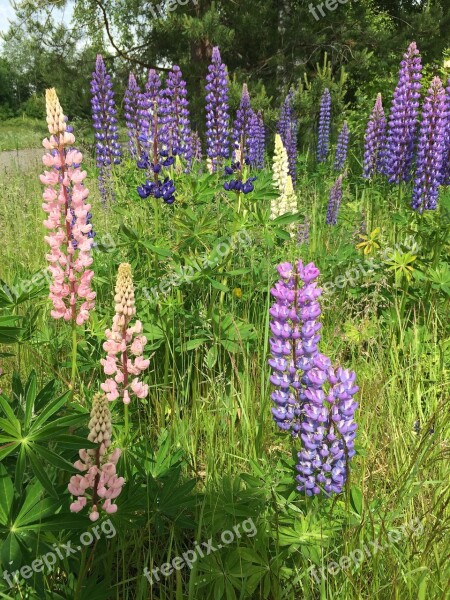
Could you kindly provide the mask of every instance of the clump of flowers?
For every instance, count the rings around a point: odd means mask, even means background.
[[[442,170],[444,158],[446,127],[448,126],[448,119],[445,90],[439,77],[435,77],[424,101],[417,153],[417,160],[412,203],[412,208],[421,213],[425,210],[436,210],[437,202],[442,176]]]
[[[51,135],[42,142],[47,152],[43,157],[43,164],[50,169],[40,176],[41,182],[46,186],[43,196],[44,201],[42,207],[49,217],[43,222],[50,234],[44,237],[51,250],[46,257],[49,263],[49,270],[53,278],[49,296],[53,304],[52,317],[81,325],[88,320],[90,311],[94,308],[95,292],[90,288],[94,272],[88,268],[93,263],[92,252],[94,234],[91,222],[91,206],[87,201],[88,191],[83,184],[87,172],[81,170],[82,154],[73,147],[76,138],[69,129],[58,98],[54,89],[47,89],[46,97],[47,124]]]
[[[229,156],[229,117],[228,94],[229,87],[227,70],[225,65],[221,60],[220,52],[218,47],[214,47],[212,53],[212,61],[208,68],[206,91],[206,128],[207,156],[210,163],[210,169],[213,173],[218,169]]]
[[[328,156],[329,150],[331,119],[331,95],[329,89],[326,88],[321,98],[320,107],[319,121],[318,138],[317,159],[319,163],[325,162]]]
[[[277,425],[282,431],[290,431],[293,437],[300,440],[301,449],[298,453],[297,476],[297,489],[309,496],[323,493],[329,495],[342,492],[348,477],[349,462],[355,453],[354,444],[357,426],[354,415],[358,405],[353,399],[358,389],[355,383],[356,375],[351,371],[333,367],[329,358],[319,352],[321,307],[318,301],[322,291],[317,285],[317,279],[320,273],[313,263],[304,266],[301,260],[293,266],[290,262],[278,265],[280,279],[271,291],[275,301],[270,310],[270,327],[272,336],[270,340],[271,356],[269,363],[272,370],[270,381],[277,389],[270,395],[275,405],[271,412]]]
[[[341,130],[338,136],[335,159],[334,170],[340,172],[344,167],[346,162],[349,142],[350,133],[347,121],[345,121]]]
[[[116,466],[122,451],[118,448],[110,452],[112,432],[111,415],[107,398],[104,394],[99,393],[94,396],[89,425],[90,432],[87,439],[99,446],[94,449],[83,449],[79,451],[79,459],[73,466],[82,473],[72,476],[68,485],[68,490],[76,499],[70,504],[70,511],[77,513],[88,505],[88,492],[90,497],[90,512],[89,517],[92,522],[100,518],[100,510],[104,510],[108,515],[117,512],[117,505],[113,502],[120,494],[125,483],[124,478],[117,475]]]
[[[326,224],[329,225],[336,225],[337,223],[341,201],[342,201],[342,191],[343,175],[341,174],[337,179],[330,191],[328,205],[327,209]]]
[[[378,93],[374,108],[368,123],[365,135],[364,166],[364,171],[363,176],[368,180],[377,173],[382,173],[384,169],[386,138],[386,126],[387,124],[383,107],[381,94]]]
[[[420,54],[415,42],[412,42],[404,56],[401,64],[398,83],[393,98],[389,120],[388,137],[387,141],[385,170],[391,184],[410,180],[416,137],[422,73],[422,68]]]
[[[120,146],[118,141],[117,112],[115,104],[111,78],[107,72],[101,55],[97,55],[95,71],[92,73],[91,90],[92,97],[91,101],[93,121],[95,132],[97,166],[100,170],[99,179],[99,187],[103,202],[115,198],[111,183],[111,164],[120,164],[121,154]]]
[[[131,268],[128,263],[124,263],[119,266],[115,292],[115,314],[112,327],[106,331],[107,341],[102,345],[108,356],[101,361],[105,374],[110,377],[100,386],[105,393],[107,398],[110,402],[120,398],[126,406],[131,402],[131,394],[138,398],[145,398],[148,394],[148,386],[141,381],[139,377],[142,372],[148,368],[150,360],[142,358],[147,339],[142,333],[143,329],[141,321],[137,321],[131,326],[131,322],[136,313],[135,305],[134,288],[131,272]]]

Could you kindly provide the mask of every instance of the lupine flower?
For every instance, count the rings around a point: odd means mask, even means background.
[[[416,170],[413,193],[412,208],[421,213],[425,210],[436,210],[439,187],[442,180],[442,169],[444,158],[446,128],[448,120],[445,91],[439,77],[434,77],[424,103],[418,145]]]
[[[288,175],[286,181],[285,189],[282,195],[276,200],[272,201],[271,208],[271,218],[274,219],[282,215],[289,213],[293,213],[297,212],[297,197],[293,187],[292,180],[290,175]],[[292,223],[290,228],[292,232],[294,227]]]
[[[182,156],[189,162],[192,157],[192,147],[190,121],[187,96],[186,82],[182,78],[182,74],[179,66],[175,65],[169,73],[166,84],[166,89],[162,91],[163,96],[169,100],[169,116],[161,132],[161,141],[166,143],[165,149],[173,156],[177,155]]]
[[[443,161],[441,179],[441,184],[446,186],[450,185],[450,77],[447,82],[446,95],[446,99],[447,121],[445,137],[444,157]]]
[[[191,137],[192,143],[193,159],[198,161],[202,161],[203,156],[202,153],[202,146],[200,137],[198,133],[199,132],[193,131]]]
[[[71,512],[78,513],[89,504],[87,495],[90,491],[90,521],[97,521],[100,516],[100,510],[104,510],[108,515],[117,512],[117,505],[113,502],[120,494],[125,481],[123,477],[117,477],[116,466],[122,452],[118,447],[111,453],[109,452],[112,434],[111,415],[107,399],[104,394],[99,393],[94,396],[89,426],[90,432],[88,436],[88,440],[99,445],[97,449],[79,450],[79,459],[73,466],[83,474],[72,476],[68,485],[68,491],[77,498],[70,506]]]
[[[54,89],[47,89],[46,94],[47,121],[50,137],[44,139],[43,146],[48,151],[43,157],[43,164],[50,169],[40,176],[41,182],[45,185],[43,209],[49,216],[43,223],[50,233],[44,238],[51,250],[46,257],[49,263],[49,270],[53,278],[49,296],[53,303],[52,318],[63,319],[81,325],[88,320],[90,311],[94,308],[95,293],[91,289],[91,283],[94,273],[89,268],[92,263],[93,232],[90,213],[91,205],[86,202],[88,191],[83,184],[87,172],[81,170],[82,154],[72,147],[75,141],[74,134],[68,131],[67,122]]]
[[[394,93],[389,120],[388,135],[386,151],[385,171],[390,183],[399,183],[410,179],[417,129],[417,125],[422,73],[421,57],[415,42],[410,45],[401,62],[398,84]]]
[[[252,111],[252,114],[249,127],[249,161],[251,166],[261,169],[264,167],[265,137],[265,129],[262,117],[261,112],[256,113]]]
[[[280,134],[275,134],[275,147],[273,161],[273,177],[274,185],[282,195],[286,187],[287,180],[289,173],[289,168],[287,152],[281,139]]]
[[[306,216],[305,219],[304,223],[300,223],[298,226],[297,237],[297,242],[299,246],[305,245],[306,247],[309,243],[310,229],[310,224],[309,220]]]
[[[348,149],[349,139],[350,134],[347,121],[345,121],[341,130],[339,134],[337,143],[335,161],[334,167],[335,171],[341,171],[344,167],[346,162]]]
[[[206,92],[206,128],[207,156],[211,163],[211,169],[214,173],[229,156],[229,135],[228,76],[226,66],[222,63],[220,53],[218,47],[214,47],[212,53],[212,61],[208,69]]]
[[[354,455],[354,441],[357,427],[353,417],[358,404],[352,399],[358,388],[355,384],[355,373],[340,368],[334,369],[329,358],[319,352],[321,307],[318,301],[321,293],[316,281],[320,273],[313,263],[304,266],[301,260],[294,267],[289,263],[280,264],[277,269],[281,279],[270,292],[276,301],[270,309],[270,324],[271,334],[270,345],[272,357],[269,361],[272,371],[270,381],[276,388],[271,397],[276,406],[272,410],[274,420],[281,430],[290,431],[293,437],[301,440],[302,450],[298,453],[297,478],[297,489],[311,496],[323,492],[328,495],[341,492],[347,479],[349,461]]]
[[[140,99],[142,95],[133,73],[130,73],[129,77],[128,86],[126,90],[124,98],[125,114],[124,113],[127,128],[127,132],[129,139],[129,147],[131,158],[136,159],[141,153],[141,143],[139,138],[142,128],[142,119],[140,109]]]
[[[289,171],[294,187],[296,186],[297,170],[297,135],[298,123],[293,105],[294,93],[291,89],[284,102],[281,111],[281,112],[277,130],[280,135],[287,152],[289,161]]]
[[[342,189],[343,175],[341,174],[337,179],[330,192],[328,206],[327,210],[326,223],[328,225],[336,225],[337,223],[340,206],[342,198]]]
[[[320,104],[319,126],[318,135],[317,161],[320,163],[325,162],[328,156],[329,150],[331,119],[331,95],[329,89],[326,88],[322,96]]]
[[[253,112],[251,108],[249,95],[247,85],[243,84],[241,99],[239,107],[237,111],[233,127],[234,157],[235,162],[239,162],[249,164],[249,151],[250,125]],[[236,160],[237,153],[239,151],[240,161]]]
[[[375,105],[367,126],[365,137],[364,164],[364,172],[363,176],[368,180],[376,173],[382,173],[384,168],[386,144],[386,120],[383,107],[381,94],[379,93],[376,100]]]
[[[148,385],[142,383],[138,376],[149,367],[149,360],[143,358],[143,353],[147,340],[142,334],[143,329],[141,321],[136,321],[134,325],[130,325],[131,321],[136,314],[133,282],[131,272],[131,266],[127,263],[123,263],[119,267],[115,293],[115,312],[112,329],[106,331],[107,341],[102,345],[108,356],[101,361],[105,374],[113,377],[107,379],[101,386],[109,401],[113,401],[120,397],[124,404],[130,404],[132,394],[138,398],[145,398],[148,394]],[[130,380],[133,375],[134,379]]]
[[[110,182],[111,172],[111,165],[120,163],[121,152],[118,140],[118,131],[114,98],[111,79],[107,73],[103,59],[101,55],[97,55],[96,68],[92,74],[91,87],[92,99],[91,99],[93,122],[95,133],[97,166],[100,170],[99,179],[99,188],[104,204],[109,198],[114,199],[114,193]]]

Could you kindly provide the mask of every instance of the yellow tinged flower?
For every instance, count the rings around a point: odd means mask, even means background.
[[[48,128],[50,133],[57,136],[64,133],[66,130],[66,118],[63,113],[58,97],[54,88],[46,89],[46,109],[47,117],[46,117]]]
[[[116,304],[115,309],[116,314],[120,316],[124,316],[128,322],[136,313],[135,303],[134,288],[130,264],[126,263],[123,263],[119,265],[114,299]]]

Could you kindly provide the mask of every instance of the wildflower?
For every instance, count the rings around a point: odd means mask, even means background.
[[[410,179],[416,137],[418,112],[421,86],[420,81],[422,77],[422,68],[420,54],[415,42],[412,42],[404,56],[401,64],[398,83],[393,98],[389,120],[388,136],[386,150],[385,171],[391,183],[399,183]]]
[[[297,477],[297,489],[311,496],[323,492],[328,495],[341,492],[347,480],[349,461],[355,454],[354,443],[357,426],[354,420],[354,414],[358,404],[352,398],[359,389],[355,384],[355,373],[341,368],[334,369],[329,358],[319,352],[321,307],[318,301],[322,291],[317,286],[317,279],[320,273],[313,263],[304,266],[301,260],[294,265],[285,262],[278,266],[280,281],[270,290],[275,302],[270,309],[270,327],[272,336],[270,340],[271,356],[269,363],[272,370],[270,381],[276,388],[271,397],[276,406],[271,411],[278,427],[284,431],[290,431],[292,436],[300,441],[302,449],[298,452]]]
[[[328,88],[326,88],[322,96],[320,104],[319,129],[318,134],[317,162],[325,162],[328,156],[330,135],[331,115],[331,96]]]
[[[130,73],[129,77],[128,86],[125,93],[124,99],[125,111],[124,115],[126,120],[127,132],[129,139],[129,146],[130,154],[135,160],[141,153],[141,144],[139,137],[143,129],[141,105],[141,100],[142,94],[133,73]]]
[[[234,154],[235,162],[242,162],[249,163],[249,151],[250,129],[250,125],[252,118],[253,112],[250,105],[250,98],[246,83],[243,86],[240,105],[237,111],[236,117],[233,128]],[[237,153],[239,153],[239,161],[237,159]]]
[[[310,231],[310,222],[309,220],[306,216],[305,219],[304,223],[300,223],[298,226],[297,237],[297,242],[299,246],[306,245],[308,245],[309,241]]]
[[[98,444],[98,448],[79,451],[79,459],[73,466],[83,474],[72,476],[68,485],[68,491],[77,498],[70,505],[71,512],[79,512],[89,504],[87,494],[91,489],[90,498],[91,504],[89,517],[92,522],[99,519],[101,508],[108,514],[117,513],[117,505],[113,502],[120,494],[125,481],[123,477],[117,477],[116,466],[122,451],[118,448],[110,452],[112,432],[111,415],[107,399],[104,394],[99,393],[94,396],[89,425],[90,432],[88,436],[89,441]]]
[[[250,165],[260,169],[264,167],[265,137],[265,129],[261,113],[261,110],[258,113],[252,112],[249,128],[249,159]]]
[[[161,140],[164,149],[173,156],[182,156],[189,162],[192,158],[192,146],[190,120],[188,106],[186,83],[182,78],[182,74],[179,66],[175,65],[169,73],[166,84],[166,89],[162,93],[163,98],[168,99],[168,115],[161,132]]]
[[[328,206],[327,210],[326,223],[328,225],[336,225],[337,223],[340,206],[342,198],[342,189],[343,175],[341,174],[337,179],[330,192]]]
[[[136,313],[135,305],[134,288],[131,272],[131,266],[127,263],[122,263],[119,267],[115,293],[115,312],[112,329],[106,331],[107,341],[102,345],[107,354],[106,359],[101,360],[105,375],[111,376],[101,386],[108,400],[113,401],[120,397],[124,404],[130,404],[132,394],[139,398],[145,398],[148,394],[148,386],[142,383],[138,376],[149,367],[149,360],[143,358],[143,353],[147,340],[142,334],[143,329],[141,321],[136,321],[133,325],[129,325]],[[135,376],[132,382],[130,376]]]
[[[366,131],[365,138],[364,165],[364,172],[363,176],[368,180],[376,173],[380,173],[383,171],[386,141],[386,120],[383,107],[381,94],[378,94],[373,111],[369,120]]]
[[[412,203],[412,208],[421,213],[425,210],[435,210],[437,206],[438,191],[442,178],[442,169],[444,162],[445,136],[448,119],[445,91],[439,77],[434,77],[424,103],[417,152],[417,160]]]
[[[229,156],[229,133],[228,76],[226,66],[222,63],[219,48],[214,46],[212,53],[212,61],[208,69],[206,92],[206,128],[207,156],[211,161],[211,166],[213,173]]]
[[[289,175],[291,176],[294,187],[296,185],[297,169],[297,135],[298,123],[293,105],[294,93],[291,89],[285,100],[282,107],[277,129],[288,154],[289,166]]]
[[[94,273],[89,268],[93,262],[92,251],[94,233],[91,222],[91,205],[86,202],[88,191],[83,184],[87,172],[81,170],[82,154],[73,147],[75,140],[74,134],[68,131],[67,122],[54,89],[47,89],[46,96],[47,120],[50,136],[42,142],[48,152],[43,157],[43,163],[51,170],[40,176],[41,182],[45,185],[43,209],[48,215],[43,225],[50,231],[45,240],[51,249],[46,257],[49,263],[49,270],[53,278],[49,296],[53,303],[52,318],[62,319],[81,325],[88,320],[90,311],[94,308],[95,293],[91,289],[91,283]]]
[[[334,167],[335,171],[340,171],[344,168],[347,157],[349,138],[350,134],[347,121],[345,121],[338,137]]]
[[[117,113],[115,105],[111,79],[106,70],[102,56],[97,54],[96,67],[92,74],[91,87],[92,100],[91,98],[93,122],[95,133],[97,166],[100,170],[99,179],[99,188],[104,204],[109,198],[114,199],[114,194],[111,184],[111,164],[120,164],[121,152],[118,140]]]

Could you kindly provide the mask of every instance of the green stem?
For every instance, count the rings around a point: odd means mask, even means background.
[[[129,439],[128,438],[129,428],[129,407],[126,403],[124,406],[124,416],[125,440]]]
[[[72,350],[71,373],[71,399],[72,401],[74,396],[75,390],[75,383],[77,367],[77,337],[76,322],[72,320]]]

